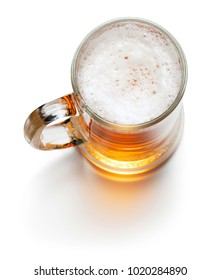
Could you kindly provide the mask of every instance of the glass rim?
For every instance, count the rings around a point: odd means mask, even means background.
[[[107,21],[99,25],[90,32],[88,34],[82,41],[78,47],[73,58],[71,68],[71,81],[74,92],[73,94],[79,96],[84,109],[92,118],[103,125],[113,129],[119,129],[125,131],[144,129],[145,128],[150,127],[160,122],[172,113],[177,106],[180,102],[184,94],[186,87],[188,75],[187,64],[186,58],[184,53],[180,45],[173,35],[165,29],[159,25],[149,20],[135,17],[121,17],[123,18],[118,18]],[[97,114],[87,105],[82,96],[78,87],[77,79],[76,74],[77,74],[76,67],[78,58],[81,52],[81,50],[90,39],[93,34],[97,33],[101,29],[111,24],[116,23],[120,23],[122,22],[136,22],[140,23],[147,24],[161,32],[169,38],[177,50],[181,64],[182,70],[182,78],[179,90],[175,99],[168,109],[161,114],[157,117],[149,121],[141,123],[135,124],[120,124],[106,120]]]

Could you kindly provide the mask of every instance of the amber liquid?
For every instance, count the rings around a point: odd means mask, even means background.
[[[179,114],[175,113],[168,118],[151,127],[136,131],[126,131],[114,130],[104,126],[94,120],[91,120],[89,126],[84,125],[84,129],[88,131],[89,134],[88,139],[80,148],[85,157],[94,164],[103,169],[116,173],[125,174],[123,173],[130,174],[138,173],[150,170],[161,164],[163,162],[170,156],[175,149],[180,131],[181,125],[181,115],[179,111]]]

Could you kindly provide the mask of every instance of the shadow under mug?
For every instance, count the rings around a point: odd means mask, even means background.
[[[74,92],[43,105],[32,112],[27,119],[24,126],[25,139],[34,147],[41,150],[45,150],[60,149],[69,147],[78,146],[83,155],[91,162],[95,165],[107,171],[120,174],[135,174],[151,170],[159,166],[173,154],[179,142],[183,128],[183,109],[181,100],[185,90],[187,79],[187,63],[183,52],[180,46],[173,36],[164,29],[156,24],[147,20],[130,18],[123,18],[110,21],[94,29],[81,43],[73,59],[71,70],[71,79]],[[87,104],[83,98],[77,82],[77,78],[78,62],[85,47],[91,39],[95,37],[103,29],[113,24],[121,24],[125,22],[130,22],[147,25],[170,40],[176,49],[178,54],[182,77],[180,88],[174,101],[167,110],[157,117],[147,122],[134,125],[123,125],[108,121],[97,114]]]

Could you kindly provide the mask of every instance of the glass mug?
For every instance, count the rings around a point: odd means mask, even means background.
[[[34,147],[41,150],[59,149],[77,146],[85,157],[96,166],[107,171],[120,174],[135,174],[151,170],[159,166],[173,154],[179,142],[183,127],[183,109],[181,100],[185,90],[187,79],[187,63],[183,52],[180,46],[171,34],[161,27],[154,23],[146,20],[134,18],[123,18],[113,20],[103,24],[92,31],[81,43],[74,57],[71,68],[72,93],[45,104],[33,111],[27,119],[24,126],[25,139]],[[165,67],[159,73],[161,79],[159,88],[162,98],[156,101],[155,110],[159,110],[163,99],[165,104],[169,102],[164,96],[164,92],[173,92],[174,98],[161,112],[144,121],[143,114],[140,120],[125,122],[124,115],[120,121],[112,120],[107,113],[117,108],[119,115],[122,111],[129,119],[134,113],[134,118],[145,110],[141,107],[135,113],[126,109],[123,103],[127,101],[122,101],[122,108],[118,108],[120,101],[109,100],[109,106],[104,111],[103,115],[99,113],[96,98],[92,106],[84,94],[84,90],[90,92],[91,84],[97,90],[99,98],[102,94],[102,87],[106,95],[108,79],[102,76],[109,66],[109,76],[113,76],[112,72],[120,69],[112,69],[111,59],[108,67],[100,57],[98,63],[96,55],[88,58],[99,43],[105,56],[110,44],[114,45],[111,49],[116,47],[118,40],[123,40],[120,44],[123,49],[115,48],[124,60],[117,65],[126,65],[133,56],[136,67],[132,64],[133,68],[127,66],[135,72],[127,72],[120,90],[134,94],[133,99],[136,94],[144,94],[134,91],[141,86],[137,84],[144,76],[143,82],[154,84],[159,66]],[[80,75],[85,76],[84,63],[85,59],[91,59],[90,67],[93,78],[85,78],[87,81],[86,86]],[[166,62],[167,48],[170,52],[171,65],[175,69],[171,76],[166,76],[166,70],[170,71]],[[136,65],[137,47],[139,45],[149,52],[145,57],[141,52],[141,58]],[[156,52],[151,55],[151,48],[155,49],[158,44],[163,51],[159,56]],[[150,72],[142,63],[149,59],[152,68]],[[110,79],[110,87],[113,79],[119,87],[119,81],[115,76]],[[107,42],[102,41],[104,36],[110,37]],[[151,96],[157,95],[155,90],[151,92]],[[132,75],[132,79],[128,79],[127,74]],[[150,41],[145,41],[148,34]],[[148,108],[147,104],[143,103],[143,107]],[[130,55],[125,51],[130,44],[128,51]],[[156,59],[158,64],[153,68]],[[151,87],[148,83],[147,87],[149,91]],[[85,88],[80,85],[82,80]],[[133,100],[130,107],[134,108]],[[131,84],[126,86],[125,81]],[[176,79],[180,80],[175,85]]]

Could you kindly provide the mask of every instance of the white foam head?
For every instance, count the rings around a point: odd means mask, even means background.
[[[154,119],[165,112],[171,105],[174,101],[180,89],[182,78],[182,68],[178,51],[171,39],[159,30],[148,24],[135,21],[122,21],[105,26],[92,36],[83,47],[77,61],[77,75],[76,77],[79,90],[86,104],[98,115],[104,119],[113,123],[129,125],[140,124]]]

